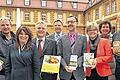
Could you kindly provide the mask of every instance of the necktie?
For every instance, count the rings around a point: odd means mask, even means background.
[[[42,52],[42,48],[41,44],[42,40],[38,40],[38,52],[41,56]]]
[[[75,35],[70,35],[71,39],[71,43],[72,45],[75,41]]]
[[[56,41],[58,41],[60,36],[58,33],[56,36]]]

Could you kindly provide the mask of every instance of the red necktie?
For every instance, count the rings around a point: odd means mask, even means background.
[[[42,52],[42,48],[41,44],[42,40],[38,40],[38,52],[41,56]]]

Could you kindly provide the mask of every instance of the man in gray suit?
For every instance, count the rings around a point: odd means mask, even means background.
[[[44,55],[56,55],[57,53],[57,48],[56,41],[52,40],[53,39],[46,38],[46,34],[47,26],[45,22],[43,21],[38,21],[36,24],[36,29],[37,37],[33,39],[33,43],[37,46],[40,59],[40,70],[41,72],[41,69],[43,61]],[[42,75],[40,75],[42,80],[56,80],[57,78],[57,74],[52,73],[40,72],[41,74]]]
[[[53,25],[55,32],[49,36],[47,37],[50,38],[58,42],[60,38],[63,34],[62,31],[63,25],[62,21],[58,20],[55,20],[53,24]]]
[[[60,80],[83,80],[85,77],[83,65],[82,66],[83,60],[83,53],[85,52],[86,46],[86,37],[77,33],[76,30],[77,23],[78,21],[76,17],[72,16],[70,16],[70,18],[69,16],[67,20],[68,26],[68,30],[69,30],[68,34],[61,37],[58,43],[58,56],[59,54],[62,58],[61,63],[60,76]],[[69,59],[72,59],[72,56],[78,56],[73,59],[73,60],[77,58],[76,63],[77,61],[77,64],[76,69],[71,68],[70,63],[71,60]]]

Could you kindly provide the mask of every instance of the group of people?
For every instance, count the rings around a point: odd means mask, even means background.
[[[91,24],[86,27],[86,33],[88,37],[77,32],[77,24],[78,20],[77,18],[73,16],[69,16],[67,19],[67,25],[68,33],[66,33],[66,34],[62,32],[63,25],[62,21],[58,20],[54,21],[53,25],[56,32],[50,35],[46,36],[47,30],[47,26],[45,22],[43,21],[38,21],[35,25],[36,31],[36,35],[34,39],[33,36],[29,28],[29,26],[25,27],[23,26],[19,27],[15,35],[11,30],[12,26],[11,22],[8,18],[4,17],[0,18],[0,70],[0,80],[57,80],[58,76],[58,74],[57,73],[53,73],[41,72],[42,62],[43,64],[44,55],[52,55],[61,56],[61,63],[60,67],[59,76],[60,80],[84,80],[86,77],[86,80],[119,80],[120,78],[120,69],[119,71],[120,63],[120,59],[119,55],[113,55],[112,49],[112,43],[117,40],[120,41],[120,37],[119,32],[116,32],[113,36],[113,38],[110,34],[111,30],[111,26],[110,22],[106,21],[103,21],[99,26],[95,24]],[[83,66],[84,58],[84,53],[94,53],[94,58],[91,59],[87,62],[91,63],[89,67],[85,67]],[[71,68],[70,63],[70,59],[73,55],[77,56],[77,65],[76,69]],[[115,67],[115,63],[116,61],[116,65]]]

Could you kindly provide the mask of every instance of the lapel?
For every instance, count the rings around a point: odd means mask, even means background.
[[[69,50],[68,52],[72,52],[71,48],[71,44],[69,38],[68,34],[67,36],[66,34],[65,37],[63,39],[64,44],[68,46]]]
[[[80,40],[78,34],[76,36],[75,45],[74,43],[73,53],[76,48],[77,46],[78,48],[78,43]],[[80,45],[79,44],[79,46],[80,46]]]
[[[49,44],[49,41],[46,37],[45,40],[42,52],[41,56],[43,56],[45,51]]]
[[[37,38],[34,38],[33,41],[33,43],[37,46],[36,42]]]
[[[52,39],[55,40],[55,33],[52,35]]]
[[[24,62],[23,58],[22,57],[25,53],[25,51],[24,51],[20,54],[19,55],[19,51],[20,50],[16,49],[14,50],[14,54],[19,62],[20,62],[24,65],[25,65]]]
[[[7,45],[7,42],[6,41],[2,39],[2,43],[3,45]]]

